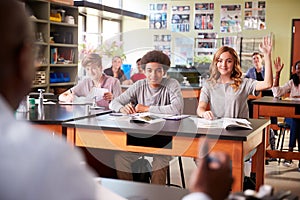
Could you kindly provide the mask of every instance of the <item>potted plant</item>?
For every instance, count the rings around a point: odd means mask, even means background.
[[[197,70],[201,73],[199,74],[207,73],[209,72],[209,68],[211,63],[212,63],[213,57],[213,55],[198,55],[200,56],[195,56],[194,59],[194,65]]]

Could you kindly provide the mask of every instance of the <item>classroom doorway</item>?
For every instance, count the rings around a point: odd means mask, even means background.
[[[294,66],[296,62],[300,60],[300,27],[300,19],[293,19],[292,24],[292,39],[291,60],[291,66]]]

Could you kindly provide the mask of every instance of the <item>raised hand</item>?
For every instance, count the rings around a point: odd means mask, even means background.
[[[261,42],[259,46],[259,50],[265,55],[270,55],[272,51],[272,38],[271,36],[267,36],[265,37],[264,37],[262,42]]]
[[[285,64],[281,63],[281,59],[279,56],[275,58],[277,59],[274,60],[274,67],[276,71],[276,73],[280,73],[284,66],[284,65]]]

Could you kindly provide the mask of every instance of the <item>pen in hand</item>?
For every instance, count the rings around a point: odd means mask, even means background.
[[[120,109],[120,113],[121,112],[125,114],[131,114],[136,113],[136,111],[131,102],[125,105],[125,106]]]

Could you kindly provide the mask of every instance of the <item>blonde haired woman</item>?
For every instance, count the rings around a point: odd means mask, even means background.
[[[123,61],[121,57],[119,56],[114,56],[112,59],[112,65],[111,67],[104,70],[104,73],[109,76],[115,77],[115,78],[119,79],[120,83],[122,84],[126,79],[126,77],[123,70],[121,68]]]

